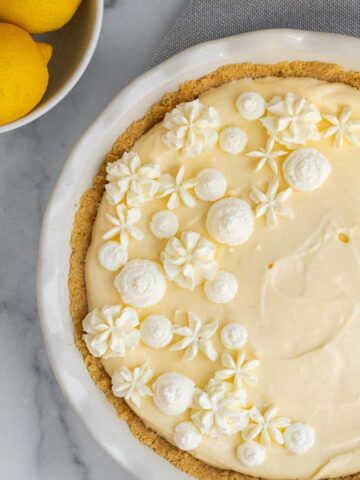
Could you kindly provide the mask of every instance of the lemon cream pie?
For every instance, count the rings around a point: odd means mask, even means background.
[[[295,62],[269,66],[248,64],[228,66],[182,86],[178,92],[168,94],[140,120],[129,127],[114,146],[89,191],[84,195],[74,223],[70,277],[71,311],[75,325],[77,344],[93,377],[138,438],[186,472],[202,479],[240,479],[245,474],[271,479],[300,479],[345,476],[360,471],[360,241],[360,79],[358,73],[346,72],[331,64]]]

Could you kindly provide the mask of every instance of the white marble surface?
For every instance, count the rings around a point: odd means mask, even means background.
[[[128,475],[100,449],[66,401],[55,380],[48,363],[39,326],[35,294],[35,271],[40,224],[47,200],[69,151],[76,140],[92,122],[112,98],[126,83],[146,69],[156,48],[186,4],[187,0],[107,0],[101,37],[93,59],[85,75],[67,98],[44,117],[26,127],[0,136],[0,371],[0,477],[9,480],[65,480],[131,479]]]

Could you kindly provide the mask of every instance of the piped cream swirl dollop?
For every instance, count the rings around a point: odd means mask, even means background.
[[[179,221],[177,216],[175,213],[168,210],[161,210],[153,215],[150,225],[150,229],[154,236],[160,239],[167,239],[173,236],[177,233],[179,226]]]
[[[155,262],[149,260],[139,259],[134,259],[127,263],[116,277],[114,281],[114,285],[121,295],[123,302],[138,308],[148,307],[157,304],[164,297],[166,289],[166,280],[159,265]]]
[[[236,106],[241,116],[246,120],[256,120],[263,116],[265,111],[265,107],[266,103],[264,99],[259,93],[255,92],[246,92],[241,94],[236,101]]]
[[[212,238],[221,243],[232,245],[238,245],[247,241],[253,233],[254,227],[254,216],[251,208],[248,203],[243,200],[236,198],[225,198],[214,203],[208,212],[206,222],[207,229]]]
[[[171,341],[173,337],[173,327],[171,321],[164,315],[156,314],[152,314],[145,318],[140,327],[141,341],[150,347],[158,349],[167,346]]]
[[[231,322],[222,328],[220,335],[221,337],[221,341],[225,348],[230,349],[239,349],[243,347],[247,341],[248,335],[246,328],[242,324],[238,322]]]
[[[198,447],[201,442],[202,436],[199,431],[192,422],[188,421],[189,422],[182,422],[176,425],[174,431],[174,435],[173,437],[175,445],[182,450],[189,451],[193,450]]]
[[[208,280],[205,284],[204,290],[207,298],[214,303],[221,304],[230,302],[236,294],[238,286],[235,276],[230,272],[220,271],[210,280]]]
[[[247,467],[254,467],[260,465],[265,462],[266,454],[266,450],[263,446],[258,443],[253,441],[248,441],[250,442],[245,442],[240,445],[237,450],[237,458],[241,464]]]
[[[306,147],[308,148],[301,148],[294,151],[287,157],[283,165],[283,169],[285,180],[294,188],[300,191],[307,192],[312,191],[320,187],[325,182],[331,171],[331,165],[324,155],[314,148]]]
[[[223,173],[217,169],[211,168],[207,168],[200,171],[196,177],[197,181],[195,188],[195,192],[199,199],[206,201],[215,201],[223,197],[226,191],[227,186],[227,182],[225,177]]]
[[[296,422],[287,427],[284,436],[284,442],[285,446],[288,451],[293,453],[300,454],[304,453],[314,446],[315,440],[315,433],[312,427],[304,423]]]
[[[247,136],[244,130],[239,127],[235,126],[231,126],[223,129],[219,136],[219,146],[223,151],[232,155],[237,155],[243,151],[247,143]]]
[[[120,242],[112,241],[107,241],[100,246],[98,252],[98,259],[100,264],[106,269],[110,271],[116,271],[127,262],[128,258],[127,249]]]
[[[160,376],[153,385],[154,398],[154,402],[158,410],[165,415],[173,416],[180,415],[188,409],[192,403],[194,392],[195,384],[192,379],[182,374],[175,372],[167,372]]]

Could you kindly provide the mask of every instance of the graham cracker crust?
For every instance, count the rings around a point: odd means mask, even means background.
[[[112,393],[111,380],[103,368],[101,360],[90,355],[82,338],[82,320],[88,312],[85,278],[85,260],[92,233],[92,228],[103,193],[106,181],[105,165],[121,157],[124,152],[129,150],[139,138],[164,118],[165,114],[171,110],[179,103],[193,100],[209,89],[236,80],[248,77],[254,78],[269,77],[309,77],[329,82],[339,82],[360,89],[360,72],[344,71],[339,65],[314,61],[312,62],[294,61],[275,64],[257,64],[247,63],[226,65],[198,79],[184,82],[177,91],[167,93],[147,111],[144,117],[132,123],[118,138],[104,160],[89,189],[83,194],[75,218],[71,238],[71,246],[70,271],[68,281],[70,297],[70,312],[74,326],[75,343],[83,358],[90,375],[98,387],[114,407],[120,419],[126,421],[134,436],[182,471],[200,480],[250,480],[255,478],[234,471],[215,468],[178,449],[148,427],[144,423],[130,408],[123,399],[115,397]],[[340,478],[360,480],[360,473]]]

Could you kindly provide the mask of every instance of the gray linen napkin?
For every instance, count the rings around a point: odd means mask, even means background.
[[[171,30],[166,36],[152,59],[151,66],[158,64],[180,51],[198,43],[250,31],[274,28],[287,28],[342,33],[360,37],[360,0],[191,0]]]

